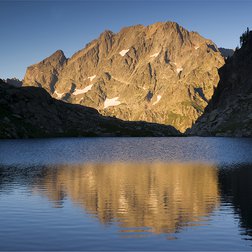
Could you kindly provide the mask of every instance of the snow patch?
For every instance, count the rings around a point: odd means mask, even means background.
[[[121,51],[118,53],[122,56],[126,56],[125,55],[129,50],[130,49],[125,49]]]
[[[111,106],[116,106],[122,103],[118,100],[119,98],[120,97],[115,97],[110,99],[108,98],[107,97],[105,101],[104,102],[104,109]]]
[[[162,97],[161,95],[157,95],[157,100],[152,104],[154,105],[158,103]]]
[[[91,85],[89,85],[86,87],[82,89],[76,89],[73,94],[73,95],[77,95],[81,94],[86,93],[90,90],[91,90],[91,89],[93,85],[92,83]]]
[[[176,69],[177,73],[179,73],[183,71],[183,68],[178,68]]]
[[[94,75],[87,78],[90,79],[91,83],[95,77],[96,79],[96,75]]]
[[[65,93],[58,93],[55,89],[55,92],[54,92],[57,96],[57,98],[61,99]]]
[[[150,54],[151,59],[153,57],[157,57],[159,54],[159,52],[151,55]]]

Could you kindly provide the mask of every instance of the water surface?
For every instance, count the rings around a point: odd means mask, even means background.
[[[209,250],[252,250],[252,139],[226,138],[191,138],[84,138],[29,140],[9,140],[0,142],[0,250]]]

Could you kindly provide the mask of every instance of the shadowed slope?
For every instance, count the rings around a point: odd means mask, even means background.
[[[188,132],[194,135],[203,135],[207,136],[211,135],[230,136],[252,136],[252,57],[252,31],[246,34],[247,39],[240,49],[236,51],[232,57],[227,62],[219,71],[220,77],[220,81],[209,104],[206,108],[204,113],[196,122]]]
[[[77,105],[70,104],[54,99],[42,88],[30,87],[26,87],[16,88],[5,83],[0,80],[0,138],[48,137],[63,136],[163,136],[180,135],[177,130],[170,126],[140,122],[127,122],[114,118],[102,116],[95,109]]]

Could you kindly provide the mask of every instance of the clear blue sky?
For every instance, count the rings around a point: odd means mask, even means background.
[[[252,27],[252,1],[248,0],[226,0],[214,1],[200,0],[196,1],[184,0],[171,1],[167,0],[140,0],[136,1],[130,0],[115,0],[111,1],[105,0],[95,0],[91,1],[81,0],[56,0],[52,1],[46,0],[0,0],[0,74],[0,78],[15,77],[22,79],[25,73],[26,67],[39,61],[48,56],[58,49],[62,49],[68,58],[78,50],[84,47],[86,43],[98,37],[100,33],[107,29],[117,32],[123,27],[138,24],[148,25],[160,21],[175,21],[190,31],[197,31],[203,36],[213,40],[219,47],[234,48],[239,44],[239,35],[248,27]]]

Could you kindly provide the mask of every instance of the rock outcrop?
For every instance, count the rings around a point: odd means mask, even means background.
[[[45,59],[39,63],[28,67],[23,82],[26,85],[32,83],[32,86],[41,87],[42,87],[48,91],[49,93],[53,93],[55,91],[54,88],[55,84],[58,80],[58,76],[63,67],[66,63],[66,58],[63,52],[64,51],[58,50],[49,57]]]
[[[224,64],[224,60],[215,44],[210,40],[204,38],[195,32],[190,32],[172,21],[164,23],[156,23],[147,27],[140,25],[124,28],[116,34],[110,31],[103,32],[98,39],[94,40],[83,49],[74,54],[70,59],[66,59],[62,51],[58,51],[43,61],[28,68],[24,80],[24,85],[44,87],[54,98],[95,108],[104,115],[114,116],[126,120],[140,120],[172,125],[182,132],[189,128],[202,113],[212,95],[219,80],[218,69]]]
[[[240,49],[236,51],[232,57],[227,62],[219,71],[220,77],[220,81],[217,88],[214,93],[213,97],[206,108],[204,113],[197,121],[195,125],[188,132],[194,135],[213,136],[252,136],[252,60],[252,32],[247,33],[247,40]]]
[[[174,127],[151,123],[139,122],[126,122],[115,118],[102,116],[94,109],[75,104],[69,104],[52,98],[44,89],[35,87],[22,87],[18,88],[7,84],[0,80],[0,138],[20,138],[43,137],[76,136],[174,136],[180,134]]]

